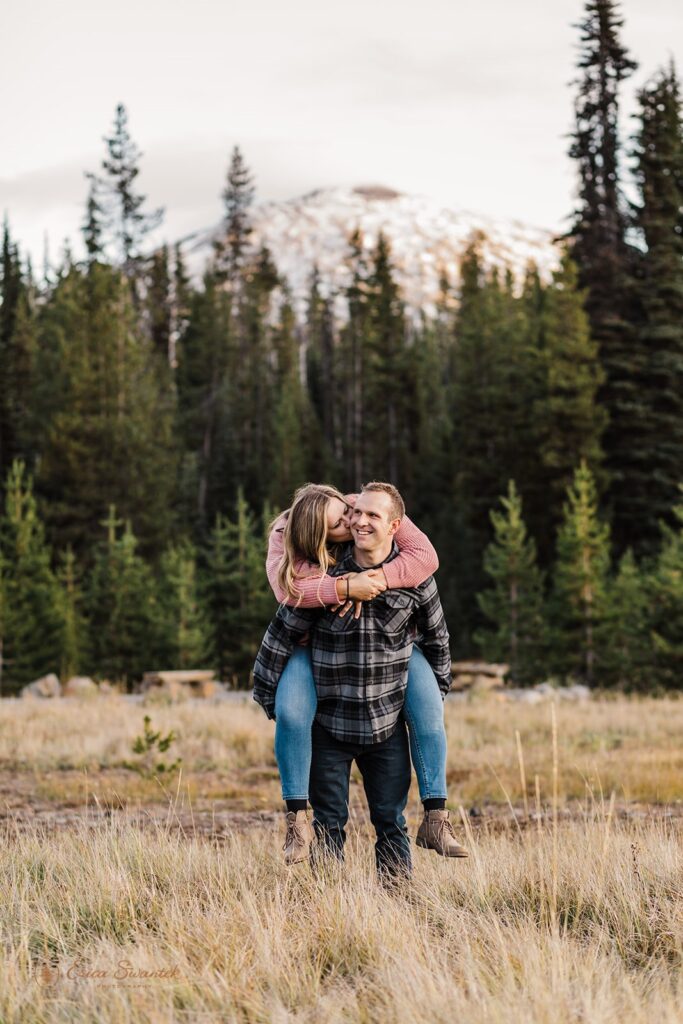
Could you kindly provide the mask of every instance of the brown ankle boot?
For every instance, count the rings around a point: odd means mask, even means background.
[[[465,858],[469,856],[467,850],[457,842],[449,818],[447,810],[436,810],[425,811],[424,817],[417,834],[416,844],[420,847],[433,850],[442,856]]]
[[[302,810],[297,812],[286,812],[287,831],[283,849],[285,853],[285,864],[290,865],[308,860],[311,843],[315,837],[313,829],[307,818],[306,811]]]

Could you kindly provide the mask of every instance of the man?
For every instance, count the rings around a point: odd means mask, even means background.
[[[401,718],[413,641],[418,637],[422,652],[430,663],[444,695],[450,687],[450,656],[447,630],[434,578],[430,577],[415,589],[391,589],[364,604],[360,618],[282,606],[266,633],[256,660],[254,698],[266,708],[272,703],[274,690],[294,643],[310,630],[312,663],[319,703],[313,728],[313,753],[309,795],[314,814],[314,828],[323,850],[342,858],[347,818],[350,765],[355,758],[360,770],[376,835],[376,861],[380,874],[410,874],[411,867],[410,849],[404,817],[411,775],[406,728]],[[367,484],[356,501],[350,524],[354,542],[331,571],[335,575],[379,567],[399,554],[393,539],[405,511],[399,491],[388,483]],[[455,842],[446,810],[428,812],[418,834],[418,845],[447,844],[450,856],[466,856],[466,851]],[[297,823],[298,859],[305,859],[312,836],[304,812]]]

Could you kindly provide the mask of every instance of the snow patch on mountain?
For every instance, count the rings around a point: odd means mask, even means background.
[[[350,236],[359,228],[367,254],[375,247],[380,231],[388,239],[399,285],[410,308],[434,314],[443,274],[457,288],[463,254],[474,233],[483,233],[482,256],[488,267],[510,268],[516,280],[521,281],[529,263],[534,262],[545,280],[560,261],[552,232],[513,220],[503,220],[469,212],[446,209],[424,196],[402,194],[379,184],[351,188],[321,189],[288,201],[265,201],[254,205],[251,213],[255,245],[267,244],[282,275],[287,279],[298,311],[305,309],[313,268],[317,265],[323,294],[337,295],[350,281],[348,258]],[[192,274],[200,276],[213,251],[212,242],[221,236],[221,226],[186,238],[182,245]]]

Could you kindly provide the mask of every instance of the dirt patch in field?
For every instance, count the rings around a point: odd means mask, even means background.
[[[272,772],[265,781],[258,772],[254,772],[249,785],[230,793],[230,783],[224,776],[208,772],[191,778],[180,791],[170,782],[163,787],[157,782],[139,779],[135,774],[116,771],[105,772],[86,778],[82,772],[58,771],[45,773],[0,772],[0,829],[6,837],[34,831],[51,833],[72,829],[104,829],[125,823],[144,829],[159,830],[187,839],[198,838],[221,843],[236,831],[280,828],[282,823],[281,803],[272,790]],[[619,803],[597,807],[575,801],[558,808],[558,822],[601,819],[610,814],[615,823],[627,825],[658,821],[683,830],[683,804]],[[492,803],[462,809],[472,830],[493,834],[505,832],[522,832],[539,827],[537,813],[525,815],[524,808]],[[351,786],[351,824],[360,827],[370,825],[360,785],[354,780]],[[410,802],[407,814],[412,830],[422,811],[415,795]],[[552,820],[552,809],[546,806],[541,809],[541,825],[548,826]],[[452,817],[457,828],[462,829],[459,809],[453,806]],[[268,781],[268,790],[264,792],[262,783]]]

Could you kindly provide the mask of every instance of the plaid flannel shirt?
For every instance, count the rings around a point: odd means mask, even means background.
[[[356,620],[349,612],[344,618],[328,610],[305,609],[282,605],[266,631],[254,667],[254,698],[264,709],[269,718],[274,718],[275,694],[279,679],[296,644],[306,633],[310,634],[313,671],[318,698],[316,720],[340,741],[362,744],[378,743],[389,737],[396,727],[404,702],[409,662],[414,641],[418,643],[433,670],[442,693],[446,694],[451,686],[449,636],[435,580],[431,575],[423,584],[411,589],[389,589],[364,604],[360,618]],[[351,548],[330,571],[334,575],[363,570],[354,561]],[[385,562],[395,558],[399,551],[395,544]]]

